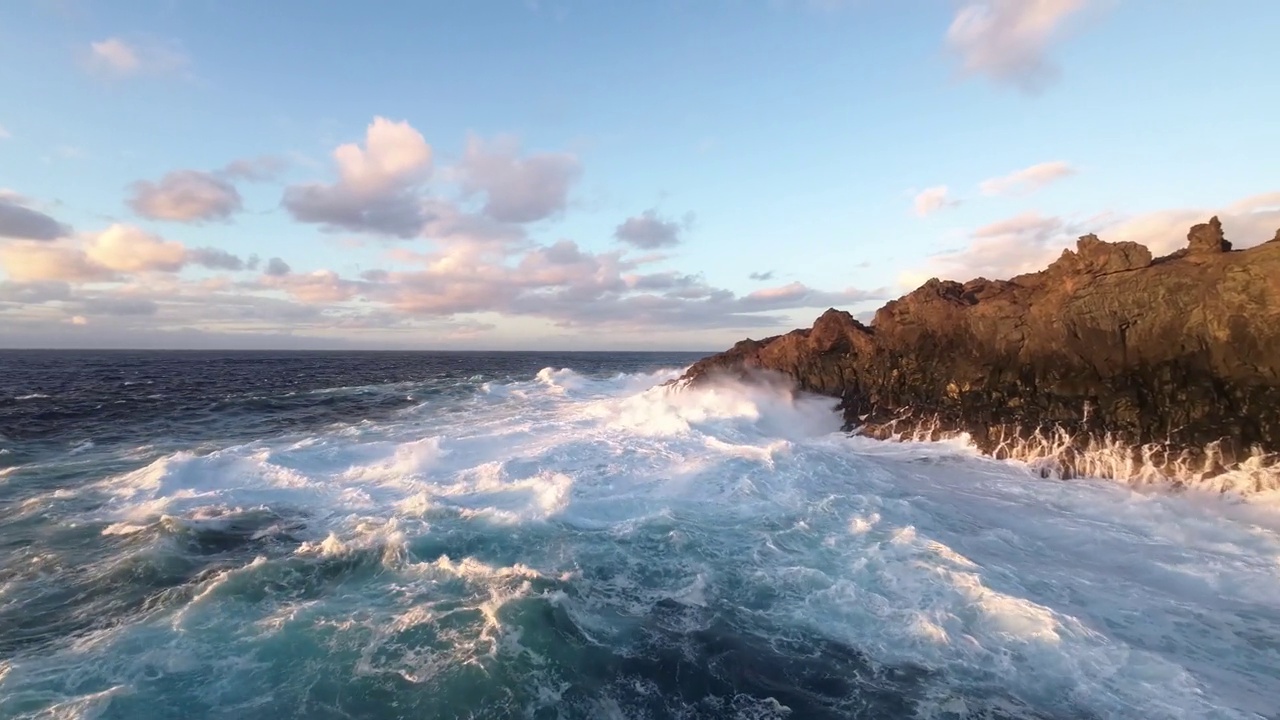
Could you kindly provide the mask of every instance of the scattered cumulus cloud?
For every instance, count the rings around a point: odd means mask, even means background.
[[[463,159],[454,170],[466,194],[482,194],[485,199],[482,213],[495,220],[512,223],[530,223],[558,214],[566,208],[570,189],[581,173],[580,163],[575,156],[567,153],[536,153],[522,157],[519,144],[513,137],[503,137],[487,142],[475,135],[468,139]]]
[[[681,242],[682,224],[676,221],[663,219],[656,210],[650,209],[639,215],[628,218],[614,230],[614,239],[640,249],[655,249],[677,245]]]
[[[41,312],[88,318],[96,331],[127,330],[137,337],[208,339],[183,332],[252,327],[282,333],[441,332],[440,337],[474,338],[494,329],[484,318],[525,318],[554,327],[613,331],[774,329],[791,324],[787,311],[877,300],[883,293],[852,288],[831,292],[793,283],[742,294],[709,284],[703,277],[657,266],[668,258],[654,250],[679,244],[693,217],[674,220],[650,210],[625,220],[615,229],[619,247],[595,252],[570,239],[537,240],[528,225],[565,212],[582,167],[569,153],[524,152],[513,138],[470,139],[460,160],[439,173],[446,196],[430,184],[436,177],[433,148],[410,123],[375,117],[361,141],[341,145],[332,152],[333,179],[285,186],[281,203],[294,219],[323,228],[425,241],[381,248],[383,264],[348,275],[333,269],[298,269],[279,257],[246,259],[216,247],[192,247],[129,224],[114,224],[99,232],[0,243],[0,265],[12,307],[0,322],[24,322],[22,332],[39,332]],[[243,208],[235,182],[273,178],[283,167],[273,159],[249,158],[212,171],[181,170],[134,184],[128,203],[143,217],[190,222],[224,219]],[[758,282],[772,281],[773,273],[757,273]],[[191,275],[195,266],[213,272]]]
[[[340,178],[334,183],[311,183],[287,186],[282,202],[293,217],[300,222],[319,224],[328,229],[340,229],[408,238],[419,234],[428,219],[417,190],[432,172],[433,150],[422,135],[406,122],[376,117],[367,129],[363,145],[355,143],[340,145],[332,154]]]
[[[79,283],[111,280],[114,274],[108,269],[91,261],[82,249],[58,245],[26,241],[0,245],[0,266],[11,281],[29,283],[52,282],[72,282]]]
[[[247,261],[225,250],[217,248],[206,247],[190,250],[185,255],[185,259],[189,262],[210,269],[236,272],[253,268],[256,264],[256,259]]]
[[[212,173],[190,170],[179,170],[168,173],[158,182],[140,181],[133,184],[127,204],[138,215],[149,219],[182,222],[197,222],[225,220],[243,208],[242,196],[231,182]]]
[[[751,272],[748,278],[755,281],[770,281],[775,275],[775,271],[766,271],[762,272]]]
[[[951,198],[949,188],[944,185],[927,188],[916,194],[913,200],[913,204],[916,214],[922,217],[926,217],[947,207],[957,205],[958,201]]]
[[[1068,176],[1075,174],[1075,168],[1065,161],[1051,161],[1037,164],[1011,173],[1005,176],[985,180],[980,185],[980,190],[984,195],[993,196],[1032,193]]]
[[[201,266],[209,269],[236,272],[249,269],[252,264],[222,249],[216,248],[191,248],[128,224],[114,224],[100,232],[45,241],[31,240],[12,241],[0,245],[0,268],[10,280],[21,282],[58,282],[85,283],[121,281],[142,274],[160,273],[175,274],[192,265]]]
[[[26,206],[18,196],[0,193],[0,238],[10,238],[43,241],[53,240],[70,234],[71,228],[44,213]]]
[[[155,271],[164,272],[177,272],[188,260],[188,250],[180,243],[167,240],[130,225],[114,224],[88,241],[85,252],[90,260],[109,270],[130,273]]]
[[[1038,91],[1055,81],[1060,71],[1047,56],[1053,44],[1061,38],[1068,20],[1085,8],[1090,0],[965,0],[947,31],[947,45],[958,57],[962,71],[967,75],[983,75],[997,82],[1009,84],[1027,91]]]
[[[268,261],[264,269],[264,274],[271,277],[279,277],[287,275],[291,273],[291,268],[285,261],[278,257],[271,257]]]

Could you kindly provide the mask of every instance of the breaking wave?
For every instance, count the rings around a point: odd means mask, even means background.
[[[1218,442],[1211,443],[1195,451],[1174,449],[1158,443],[1136,446],[1110,436],[1076,435],[1060,427],[1050,431],[1040,430],[1027,435],[1012,433],[998,441],[989,454],[996,459],[1013,461],[1042,478],[1070,479],[1087,478],[1115,480],[1136,488],[1176,492],[1204,493],[1280,507],[1280,456],[1255,448],[1246,456],[1226,456]],[[893,425],[877,430],[874,434],[885,439],[913,442],[957,441],[968,444],[971,440],[967,433],[942,431],[936,422],[915,424],[910,430],[900,431]]]
[[[1280,707],[1280,514],[1264,502],[1234,504],[1086,479],[1066,483],[1041,477],[1034,467],[983,458],[962,440],[899,444],[843,434],[831,400],[727,382],[691,390],[659,385],[679,370],[595,377],[550,367],[524,382],[470,381],[476,389],[447,403],[423,401],[387,419],[167,454],[94,482],[34,494],[7,521],[6,531],[40,526],[43,541],[19,546],[0,583],[0,715],[8,717],[115,717],[1108,718],[1258,718]]]

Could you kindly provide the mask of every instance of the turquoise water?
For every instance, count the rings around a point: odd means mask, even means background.
[[[3,476],[4,575],[0,575],[0,717],[132,718],[1241,718],[1274,717],[1280,695],[1280,516],[1264,505],[1137,491],[1109,482],[1044,480],[1014,464],[983,460],[962,444],[887,444],[843,435],[828,399],[796,398],[776,388],[722,385],[694,391],[654,386],[679,374],[679,357],[567,358],[570,369],[538,369],[540,357],[435,364],[399,358],[362,383],[358,363],[333,370],[332,387],[285,387],[299,375],[282,359],[278,379],[259,380],[258,400],[206,400],[204,422],[183,423],[187,400],[89,431],[94,420],[37,423],[29,403],[56,401],[58,389],[22,387],[8,397]],[[152,396],[187,386],[185,370],[159,374],[142,359],[138,377],[153,373]]]

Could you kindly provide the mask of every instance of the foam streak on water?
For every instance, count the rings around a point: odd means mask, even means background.
[[[887,443],[842,435],[831,401],[796,397],[776,389],[725,384],[688,391],[653,386],[677,371],[599,378],[548,368],[531,380],[487,383],[457,404],[415,406],[387,418],[197,451],[177,451],[82,485],[37,493],[10,511],[8,530],[28,532],[31,543],[9,543],[0,601],[0,717],[190,718],[491,717],[572,718],[1266,718],[1280,707],[1280,517],[1266,505],[1134,490],[1111,482],[1042,480],[1024,467],[980,458],[961,443]]]

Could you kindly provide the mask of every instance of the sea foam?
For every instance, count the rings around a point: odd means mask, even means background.
[[[529,381],[489,384],[445,412],[416,406],[393,418],[300,437],[265,438],[204,453],[178,452],[77,490],[78,522],[97,531],[141,572],[175,579],[115,622],[75,641],[35,645],[14,655],[0,681],[0,713],[129,716],[236,711],[243,716],[396,712],[442,717],[469,707],[486,714],[596,716],[838,717],[842,716],[1247,718],[1280,707],[1280,681],[1273,674],[1280,642],[1280,520],[1265,504],[1239,505],[1094,480],[1056,481],[1020,465],[983,458],[963,441],[895,443],[845,435],[829,399],[794,396],[784,388],[725,383],[692,390],[660,385],[680,371],[598,378],[548,368]],[[35,603],[50,577],[33,572],[9,590]]]

